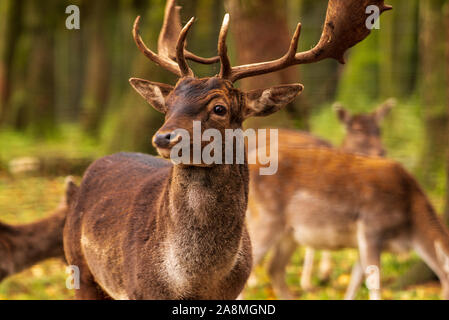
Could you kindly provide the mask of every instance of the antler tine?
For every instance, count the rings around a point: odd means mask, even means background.
[[[185,48],[184,53],[186,59],[202,64],[213,64],[219,62],[220,60],[219,56],[217,56],[209,58],[200,57],[192,53],[186,49]]]
[[[196,18],[192,17],[189,21],[184,27],[179,35],[179,36],[176,47],[176,58],[180,69],[182,74],[182,76],[193,76],[193,72],[192,71],[189,67],[186,60],[184,52],[185,48],[185,42],[188,32],[193,24]]]
[[[304,52],[296,53],[301,27],[299,23],[287,53],[281,58],[276,60],[265,62],[250,64],[229,68],[220,74],[220,75],[233,82],[244,78],[278,71],[293,65],[314,63],[327,58],[333,58],[344,64],[344,53],[350,48],[367,37],[371,30],[367,27],[366,22],[368,17],[366,10],[369,6],[373,5],[378,7],[381,13],[392,9],[392,7],[384,4],[384,0],[329,0],[327,13],[322,35],[317,45],[312,49]],[[221,36],[219,45],[223,47],[220,54],[221,59],[227,63],[223,54],[226,48]]]
[[[219,77],[227,79],[232,75],[232,69],[230,61],[227,52],[226,38],[228,33],[230,16],[227,12],[224,17],[222,25],[219,36],[218,45],[218,51],[221,64],[221,68],[220,72]]]
[[[180,33],[182,29],[180,13],[181,7],[176,5],[176,0],[167,0],[164,16],[163,26],[160,33],[158,41],[158,51],[160,55],[166,56],[172,60],[176,60],[176,44]],[[199,63],[204,64],[212,64],[220,61],[218,56],[207,58],[200,57],[196,55],[185,49],[184,55],[186,59]]]
[[[165,56],[156,54],[147,47],[144,43],[141,37],[139,32],[140,16],[138,16],[134,22],[133,31],[133,37],[136,44],[139,49],[144,55],[157,64],[164,68],[180,77],[182,76],[181,70],[178,64],[172,60]]]

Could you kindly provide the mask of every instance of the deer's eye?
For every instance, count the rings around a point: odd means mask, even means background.
[[[222,116],[226,114],[227,110],[225,106],[221,105],[216,105],[215,107],[214,105],[213,112],[216,114],[220,116]]]

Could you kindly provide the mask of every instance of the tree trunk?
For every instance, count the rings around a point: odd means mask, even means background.
[[[446,173],[447,177],[446,182],[446,196],[445,217],[445,221],[448,226],[449,226],[449,150],[447,150]],[[447,112],[449,117],[449,31],[447,31],[446,34],[446,59],[447,63],[446,67],[447,71],[447,77],[446,81],[447,87]],[[446,30],[449,30],[449,4],[446,4]],[[448,127],[448,141],[449,139],[449,125]]]
[[[22,29],[23,1],[10,1],[12,0],[2,2],[2,10],[6,11],[3,16],[7,18],[3,22],[1,35],[2,43],[2,47],[0,51],[1,56],[0,57],[0,125],[5,123],[8,119],[10,106],[9,102],[11,94],[12,82],[13,58],[17,47],[18,39]]]
[[[425,150],[422,156],[421,177],[425,187],[431,189],[435,188],[438,181],[436,180],[437,172],[443,172],[445,164],[445,156],[448,143],[447,138],[447,102],[446,71],[444,58],[446,54],[445,49],[446,36],[445,19],[443,12],[444,8],[445,0],[427,0],[425,1],[420,1],[420,28],[421,32],[420,37],[420,88],[421,102],[424,113],[426,136]]]
[[[121,96],[119,101],[116,102],[117,108],[113,108],[108,114],[102,136],[108,152],[129,151],[133,151],[149,153],[156,153],[151,143],[152,136],[163,122],[164,116],[160,113],[156,111],[139,95],[128,85],[125,93]],[[128,77],[138,77],[164,83],[175,83],[176,79],[172,74],[166,71],[151,61],[140,52],[130,39],[129,43],[131,47],[132,56],[130,58],[132,65],[130,68]],[[137,14],[142,15],[141,34],[147,46],[153,49],[157,47],[157,43],[158,33],[162,25],[165,3],[161,2],[149,2],[147,1],[143,3],[150,6],[140,7]],[[130,37],[129,27],[135,17],[131,17],[128,22],[124,24],[127,27],[126,34]]]
[[[425,1],[420,1],[420,68],[420,88],[421,102],[424,114],[426,137],[425,149],[422,158],[422,176],[421,178],[428,189],[432,189],[436,183],[435,178],[435,173],[442,172],[446,161],[445,156],[448,146],[447,105],[447,85],[445,60],[446,54],[446,43],[448,30],[446,26],[445,15],[442,13],[444,9],[445,0],[427,0]],[[423,262],[419,262],[410,268],[407,273],[398,279],[397,285],[408,285],[425,282],[435,279],[436,277],[432,270]]]
[[[393,97],[407,97],[412,94],[416,84],[417,69],[418,39],[417,31],[418,17],[418,0],[412,0],[407,1],[397,0],[390,0],[389,3],[393,6],[394,10],[387,15],[382,16],[379,42],[381,50],[379,50],[380,59],[379,68],[379,73],[380,95],[382,99]]]
[[[99,127],[107,106],[109,95],[111,72],[110,54],[107,41],[110,31],[109,15],[117,6],[117,1],[103,0],[89,1],[90,7],[87,26],[86,27],[89,31],[89,40],[87,68],[85,83],[85,91],[83,99],[83,108],[82,125],[87,132],[95,136],[99,133]]]
[[[58,28],[57,33],[56,62],[57,68],[56,72],[57,94],[57,99],[58,121],[65,122],[78,123],[80,119],[81,108],[86,78],[86,62],[88,54],[87,50],[88,46],[87,42],[89,38],[90,33],[85,23],[88,15],[91,2],[80,0],[72,0],[70,4],[79,5],[81,16],[81,25],[79,30],[69,30],[65,28]],[[65,12],[65,5],[58,10]]]
[[[258,62],[276,59],[284,55],[288,49],[293,31],[288,25],[288,21],[285,0],[226,0],[226,6],[231,15],[231,29],[235,46],[236,58],[235,60],[237,64],[242,64]],[[249,78],[242,80],[241,85],[242,89],[247,90],[259,88],[263,88],[284,83],[293,83],[298,82],[299,78],[298,68],[293,67],[275,73]],[[298,121],[296,124],[300,127],[307,128],[308,109],[294,102],[286,108],[288,114],[282,122],[291,122],[287,119],[292,118]],[[266,120],[261,119],[253,120],[251,124],[259,126],[269,122],[273,126],[273,118]]]
[[[57,13],[54,6],[58,4],[51,1],[45,1],[29,0],[30,7],[28,8],[30,25],[31,43],[28,65],[27,96],[25,110],[26,114],[24,126],[35,136],[40,137],[44,136],[53,132],[56,126],[55,89],[55,68],[54,64],[55,52],[55,34],[56,21],[55,14]]]

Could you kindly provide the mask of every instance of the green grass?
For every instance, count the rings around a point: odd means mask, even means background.
[[[31,222],[44,217],[51,213],[55,209],[61,198],[63,193],[64,178],[43,178],[31,177],[18,179],[14,179],[0,174],[0,218],[2,222],[14,224]],[[67,275],[65,272],[65,265],[60,259],[52,259],[36,265],[20,273],[6,279],[0,283],[0,300],[8,299],[69,299],[73,297],[73,291],[66,289],[65,280]]]
[[[304,254],[304,249],[298,248],[294,255],[290,264],[287,268],[286,280],[291,291],[297,299],[306,300],[340,300],[344,298],[345,290],[349,283],[351,270],[352,266],[356,260],[357,254],[356,250],[344,250],[332,253],[333,269],[329,282],[325,284],[321,283],[318,277],[318,269],[314,274],[312,280],[314,287],[310,292],[302,291],[299,284]],[[420,259],[413,253],[396,256],[385,252],[382,256],[382,268],[381,272],[382,290],[382,298],[389,300],[407,300],[411,299],[424,300],[431,300],[440,299],[440,285],[436,282],[418,285],[400,290],[393,289],[395,280],[406,272],[409,267]],[[243,294],[245,299],[265,300],[266,299],[277,299],[272,289],[269,278],[266,272],[266,268],[263,266],[256,266],[254,272],[257,280],[257,284],[251,286],[247,285]],[[368,291],[364,285],[357,295],[356,299],[369,299]],[[315,258],[315,266],[318,266],[319,260],[318,253]],[[270,258],[268,254],[266,261]]]
[[[29,134],[7,130],[0,130],[0,161],[4,166],[12,159],[22,157],[37,156],[35,157],[61,156],[77,158],[78,157],[90,157],[94,158],[103,155],[105,151],[96,141],[84,133],[79,126],[67,124],[61,126],[55,135],[50,138],[42,139],[33,138]]]

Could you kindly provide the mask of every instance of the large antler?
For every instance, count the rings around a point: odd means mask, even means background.
[[[176,48],[175,44],[177,43],[178,37],[181,32],[182,28],[180,13],[181,7],[176,5],[176,0],[168,0],[166,4],[163,25],[161,31],[159,35],[158,44],[158,50],[159,54],[163,54],[173,60],[177,59],[176,58]],[[196,55],[185,49],[184,54],[186,59],[194,61],[199,63],[206,64],[211,64],[219,62],[220,60],[218,56],[207,58],[200,57]]]
[[[140,15],[135,19],[133,30],[133,37],[137,46],[141,52],[151,60],[164,68],[180,77],[187,76],[193,76],[193,72],[188,65],[186,59],[205,64],[210,64],[220,61],[219,57],[205,58],[197,56],[185,49],[187,35],[194,21],[193,17],[182,29],[180,15],[180,7],[175,5],[175,0],[168,0],[166,5],[163,26],[160,33],[158,41],[158,53],[156,54],[145,45],[139,33]]]
[[[184,50],[181,50],[181,54],[177,56],[177,63],[168,56],[166,51],[158,49],[158,55],[148,48],[144,43],[139,33],[140,16],[138,16],[134,22],[133,33],[133,37],[136,44],[139,49],[144,55],[157,64],[180,77],[189,76],[193,76],[193,72],[188,66],[186,60],[185,62]],[[190,27],[193,22],[193,17],[183,30],[184,37],[179,37],[176,47],[180,47],[184,48],[184,44],[185,36]]]
[[[302,24],[298,24],[287,53],[279,59],[267,62],[257,63],[231,67],[227,53],[226,41],[229,25],[229,14],[225,15],[219,38],[218,46],[218,50],[221,62],[221,70],[219,76],[232,82],[244,78],[274,72],[298,64],[307,64],[320,61],[327,58],[333,58],[344,64],[344,53],[350,48],[367,37],[371,30],[367,28],[366,21],[368,17],[366,11],[367,7],[371,5],[378,6],[380,13],[393,8],[384,4],[384,0],[329,0],[326,19],[320,41],[314,48],[308,51],[296,53]]]

